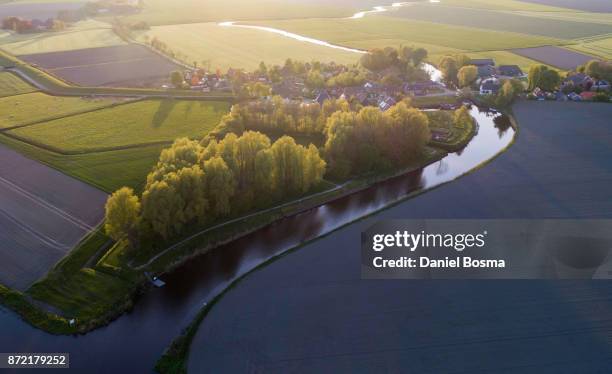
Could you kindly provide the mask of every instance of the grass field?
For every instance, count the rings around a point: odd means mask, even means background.
[[[582,41],[578,44],[565,46],[568,48],[584,53],[596,56],[607,59],[612,59],[612,36],[605,38],[601,39],[587,40]]]
[[[0,134],[0,143],[8,146],[29,157],[61,171],[66,174],[81,180],[109,193],[113,192],[119,188],[126,186],[139,190],[143,187],[146,176],[158,160],[161,150],[168,145],[158,145],[121,150],[73,155],[64,155],[53,152],[4,136]]]
[[[95,262],[87,267],[88,260],[95,259],[98,250],[106,244],[109,238],[98,231],[94,231],[76,248],[53,268],[46,277],[33,285],[27,292],[30,296],[49,304],[61,310],[68,315],[81,321],[85,321],[102,316],[107,312],[111,311],[123,304],[123,300],[133,291],[135,283],[131,278],[126,279],[106,272],[93,266]]]
[[[454,5],[468,8],[489,9],[497,10],[516,11],[552,12],[569,11],[569,9],[564,8],[531,3],[518,0],[443,0],[443,5]]]
[[[33,143],[66,153],[78,153],[117,149],[155,143],[170,142],[179,137],[201,137],[218,124],[219,120],[229,109],[229,104],[222,102],[207,102],[160,100],[148,100],[68,117],[11,130],[9,134]]]
[[[265,31],[232,27],[223,27],[213,23],[199,23],[195,24],[174,25],[153,27],[150,31],[140,36],[141,41],[146,35],[150,38],[156,37],[169,45],[174,51],[179,52],[187,56],[186,61],[209,61],[213,70],[217,68],[226,69],[230,67],[250,69],[256,69],[261,60],[272,64],[282,64],[289,57],[297,60],[310,61],[316,59],[322,61],[334,61],[338,63],[354,63],[360,58],[358,54],[303,42]]]
[[[109,24],[92,20],[88,20],[79,22],[63,31],[59,32],[50,32],[30,34],[15,34],[4,31],[0,31],[0,47],[10,53],[16,55],[53,52],[99,47],[104,47],[125,44],[112,30]]]
[[[284,19],[322,17],[346,17],[359,10],[364,4],[354,4],[350,2],[345,2],[337,5],[330,2],[307,1],[301,0],[296,1],[268,0],[259,1],[241,0],[175,0],[171,2],[166,0],[146,0],[144,9],[141,13],[126,17],[127,22],[145,21],[152,25],[159,25],[206,22],[230,21],[264,19]]]
[[[393,40],[406,45],[418,43],[424,43],[444,47],[471,51],[494,50],[500,50],[532,46],[559,44],[561,40],[553,38],[505,32],[499,32],[466,27],[446,25],[430,22],[417,21],[385,16],[372,16],[361,19],[326,20],[322,19],[275,21],[258,22],[258,24],[277,28],[342,45],[369,48],[385,46],[380,41]]]
[[[561,22],[555,19],[543,18],[490,10],[464,8],[451,6],[445,6],[443,2],[439,4],[422,3],[402,8],[389,14],[394,16],[421,21],[436,22],[445,24],[519,33],[565,39],[579,38],[596,35],[605,34],[612,32],[612,25],[608,24],[571,21],[567,19]]]
[[[7,72],[0,72],[0,97],[10,96],[15,95],[33,92],[37,89],[26,83],[11,73]]]
[[[41,121],[50,118],[55,118],[85,111],[109,106],[113,104],[125,101],[125,99],[103,98],[105,99],[97,98],[93,99],[77,97],[66,97],[52,96],[39,92],[29,93],[29,94],[0,98],[0,129],[4,129],[29,123]]]

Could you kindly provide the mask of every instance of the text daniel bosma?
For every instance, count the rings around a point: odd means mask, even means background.
[[[439,247],[451,248],[459,252],[467,248],[482,248],[485,244],[486,231],[480,234],[428,234],[424,232],[417,234],[397,231],[395,234],[379,235],[374,235],[372,249],[376,252],[380,252],[386,247],[403,247],[409,249],[411,253],[421,247]],[[468,256],[446,257],[443,259],[432,259],[425,256],[421,256],[417,258],[408,257],[404,256],[393,259],[385,259],[382,257],[378,256],[373,258],[373,266],[376,268],[506,268],[505,260],[497,259],[474,259]]]

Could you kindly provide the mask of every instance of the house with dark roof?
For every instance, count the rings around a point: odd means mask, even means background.
[[[390,96],[385,96],[387,97],[382,97],[379,101],[378,106],[381,111],[386,111],[392,107],[397,104],[397,101]]]
[[[497,69],[499,75],[509,77],[516,77],[523,76],[524,74],[520,67],[516,65],[500,65]]]
[[[315,99],[315,101],[321,105],[327,100],[331,99],[331,97],[327,91],[328,90],[321,90]]]
[[[478,66],[478,77],[482,79],[482,78],[486,78],[494,76],[497,72],[495,68],[492,66]]]
[[[576,87],[589,90],[593,84],[593,79],[589,76],[583,73],[576,73],[569,76],[563,81],[562,86],[563,88],[570,87]]]
[[[498,79],[494,78],[488,78],[490,79],[486,79],[481,83],[480,88],[480,94],[483,95],[488,95],[497,94],[499,91],[501,87],[501,83]]]
[[[591,86],[591,91],[603,91],[610,90],[611,88],[611,86],[609,82],[604,80],[596,80],[595,82],[594,80],[592,87]]]
[[[482,66],[495,66],[495,61],[492,59],[472,59],[470,62],[471,65],[474,65],[479,67]]]

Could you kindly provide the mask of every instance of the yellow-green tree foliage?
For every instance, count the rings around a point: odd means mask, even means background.
[[[458,72],[458,83],[460,88],[471,86],[475,82],[478,77],[478,68],[473,65],[468,65],[460,68]]]
[[[472,117],[467,106],[462,106],[462,107],[456,110],[454,114],[454,125],[455,127],[465,129],[470,123],[474,122]]]
[[[138,225],[141,206],[139,199],[131,188],[123,187],[112,194],[107,200],[105,207],[106,212],[105,217],[105,231],[108,236],[115,240],[120,240],[127,239],[133,244],[136,229]]]
[[[283,197],[305,193],[321,182],[326,166],[317,149],[313,146],[306,147],[296,144],[292,137],[283,136],[272,145],[268,137],[258,132],[247,131],[240,136],[230,133],[220,141],[210,140],[205,144],[185,139],[177,139],[170,148],[163,151],[158,162],[149,175],[142,197],[142,225],[149,233],[166,240],[181,233],[190,225],[212,222],[227,215],[240,213],[256,207],[264,206]]]
[[[357,112],[337,112],[329,118],[327,126],[327,139],[325,145],[325,151],[331,173],[339,177],[365,173],[381,169],[405,166],[421,155],[425,146],[430,138],[428,118],[421,112],[401,101],[385,113],[374,107],[366,107]]]
[[[247,130],[270,132],[282,134],[297,134],[320,135],[324,133],[327,118],[333,113],[339,110],[346,111],[351,110],[350,104],[345,100],[326,100],[322,106],[317,103],[308,104],[292,101],[286,101],[278,95],[269,100],[262,100],[254,101],[244,104],[237,104],[233,106],[231,112],[223,117],[221,126],[229,132],[239,134]]]

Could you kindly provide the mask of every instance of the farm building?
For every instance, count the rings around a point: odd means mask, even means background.
[[[499,80],[495,78],[490,78],[485,80],[481,83],[480,90],[480,94],[483,95],[488,95],[497,94],[501,88],[501,84]]]
[[[496,75],[496,70],[493,66],[487,65],[485,66],[478,66],[478,77],[481,78],[487,78]]]
[[[610,90],[611,86],[609,82],[604,80],[598,80],[594,82],[591,88],[592,91],[601,91]]]
[[[331,97],[327,91],[326,90],[322,90],[317,96],[315,99],[315,101],[321,105],[327,100],[331,99]]]
[[[520,67],[516,65],[500,65],[497,70],[499,75],[509,77],[519,77],[524,75],[524,74]]]
[[[562,87],[574,87],[589,90],[593,84],[593,79],[587,75],[583,73],[577,73],[569,76],[562,82]]]
[[[389,96],[388,96],[381,98],[378,104],[378,108],[379,107],[381,111],[386,111],[392,107],[397,104],[396,100]]]

